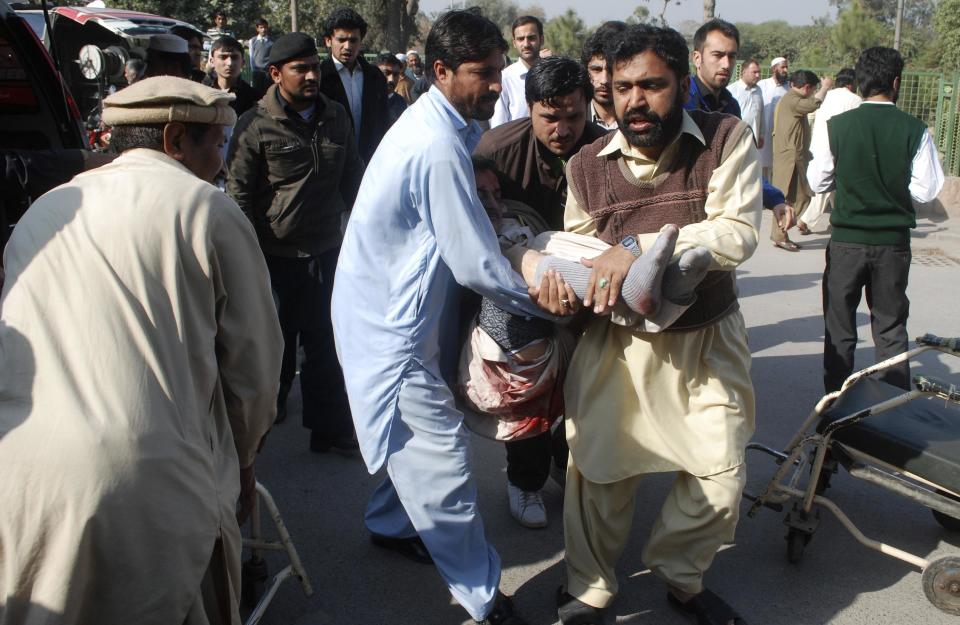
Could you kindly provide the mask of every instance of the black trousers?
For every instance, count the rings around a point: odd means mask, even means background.
[[[341,368],[336,355],[331,318],[331,301],[334,276],[339,252],[337,248],[316,256],[301,258],[266,256],[284,342],[284,348],[278,401],[285,402],[296,373],[298,342],[303,349],[303,358],[300,365],[300,380],[303,403],[303,426],[330,440],[353,434],[353,426]]]
[[[824,346],[824,385],[827,392],[838,390],[846,379],[854,370],[854,355],[857,339],[856,312],[863,290],[870,312],[872,334],[876,348],[875,356],[877,363],[908,350],[906,323],[909,313],[909,301],[906,294],[911,257],[910,245],[872,245],[845,243],[831,240],[826,251],[826,266],[822,282],[825,331]],[[909,364],[905,363],[888,369],[879,378],[890,384],[906,389],[910,388]]]
[[[553,458],[551,433],[547,432],[538,436],[505,443],[507,455],[507,476],[510,483],[524,491],[538,491],[543,488],[549,475],[551,462]]]

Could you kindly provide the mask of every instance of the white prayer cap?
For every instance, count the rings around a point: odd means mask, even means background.
[[[418,57],[420,56],[420,54],[417,50],[413,49],[411,49],[407,51],[406,55],[408,56],[410,55],[414,55]]]
[[[786,62],[786,58],[782,57],[776,57],[771,61],[770,66],[773,67],[783,63]]]
[[[406,56],[404,53],[400,52],[395,54],[395,57],[397,60],[405,63],[406,61]]]
[[[151,35],[149,40],[148,49],[160,52],[178,54],[188,54],[188,45],[186,40],[173,34],[164,33]]]

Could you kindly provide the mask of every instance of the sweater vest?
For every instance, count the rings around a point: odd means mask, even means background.
[[[923,122],[889,104],[877,104],[865,102],[857,108],[832,117],[827,123],[830,147],[835,159],[836,194],[831,219],[833,240],[850,243],[874,245],[909,245],[909,229],[916,227],[915,214],[909,189],[913,161],[927,128]]]
[[[707,219],[704,208],[708,194],[708,184],[713,172],[721,163],[727,141],[736,139],[734,130],[743,123],[733,116],[695,110],[686,112],[702,131],[706,146],[695,137],[682,132],[671,163],[666,164],[662,172],[649,181],[639,180],[630,171],[619,152],[597,157],[617,133],[610,133],[582,149],[570,162],[568,175],[578,203],[595,220],[599,238],[610,245],[617,245],[625,236],[658,232],[662,226],[672,223],[681,227]],[[733,271],[710,271],[696,289],[697,301],[666,331],[689,331],[709,325],[739,309]]]

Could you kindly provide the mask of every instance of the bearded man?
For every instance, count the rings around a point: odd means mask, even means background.
[[[659,232],[676,232],[675,256],[700,245],[710,251],[710,271],[696,289],[697,300],[665,333],[649,334],[611,323],[607,317],[593,317],[581,338],[567,374],[565,396],[569,458],[564,506],[567,588],[558,595],[558,613],[563,624],[600,624],[617,591],[615,567],[629,536],[638,485],[648,473],[672,472],[677,476],[643,552],[644,564],[668,586],[670,604],[704,622],[743,623],[733,609],[703,586],[703,576],[721,545],[733,538],[745,476],[743,451],[754,429],[754,394],[749,372],[750,356],[732,272],[755,251],[761,212],[761,180],[752,130],[733,116],[682,108],[689,95],[688,51],[683,36],[671,29],[632,25],[606,47],[619,129],[583,148],[569,163],[565,230],[597,237],[613,247],[589,263],[594,268],[582,303],[603,314],[618,301],[623,280],[637,256],[652,248]]]

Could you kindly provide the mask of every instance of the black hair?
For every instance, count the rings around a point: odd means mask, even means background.
[[[593,57],[599,55],[604,55],[604,45],[610,41],[611,37],[624,31],[628,27],[625,22],[614,20],[603,22],[585,42],[581,54],[581,61],[584,66],[587,66]]]
[[[361,39],[365,38],[368,28],[368,24],[360,14],[352,8],[346,7],[339,7],[332,12],[324,23],[324,37],[332,37],[333,33],[336,29],[351,30],[359,29]]]
[[[442,15],[435,21],[428,34],[425,46],[425,74],[431,83],[435,80],[434,65],[436,61],[440,61],[447,67],[455,71],[465,62],[485,60],[493,52],[506,53],[508,46],[498,26],[493,22],[480,14],[479,10],[475,8],[451,11]]]
[[[188,53],[175,53],[160,51],[148,48],[146,58],[147,67],[144,77],[151,77],[161,75],[171,75],[188,78],[193,68],[192,62]]]
[[[756,64],[759,70],[760,65],[758,60],[754,58],[751,57],[743,62],[741,66],[741,71],[750,65]]]
[[[883,47],[872,47],[862,52],[856,64],[856,75],[862,98],[868,98],[879,94],[892,96],[894,89],[894,81],[901,77],[904,65],[903,59],[899,52],[891,48]]]
[[[262,26],[269,27],[269,23],[268,22],[265,18],[261,17],[257,19],[256,18],[254,25],[257,26]]]
[[[633,57],[649,50],[665,62],[674,73],[679,81],[689,76],[689,51],[684,37],[674,29],[642,24],[631,26],[611,39],[605,49],[606,62],[611,73],[618,63],[629,61]]]
[[[566,57],[553,56],[541,60],[538,64],[529,70],[525,83],[525,93],[527,104],[541,103],[551,107],[557,108],[557,99],[571,94],[580,89],[587,103],[593,99],[593,89],[588,73],[583,65]]]
[[[202,43],[203,39],[203,35],[192,28],[180,25],[176,25],[171,27],[169,32],[189,42],[194,39],[198,40]]]
[[[226,11],[222,8],[218,7],[212,11],[211,16],[211,20],[215,20],[217,16],[221,16],[225,18],[227,17]]]
[[[398,59],[394,54],[388,53],[382,53],[377,57],[376,66],[387,65],[399,66],[402,68],[405,64]]]
[[[157,123],[155,124],[125,125],[116,125],[111,128],[111,134],[110,147],[113,152],[120,153],[132,149],[143,148],[163,151],[163,130],[167,123]],[[212,125],[198,123],[183,123],[190,138],[195,142],[200,142]]]
[[[222,36],[213,41],[210,48],[210,55],[211,57],[220,50],[225,50],[228,52],[238,52],[242,57],[244,53],[244,49],[241,43],[235,38],[228,36]]]
[[[708,21],[699,27],[694,35],[693,46],[695,51],[702,52],[707,37],[710,32],[719,31],[727,37],[736,40],[738,50],[740,46],[740,36],[739,31],[735,25],[722,19],[715,18]]]
[[[835,78],[835,87],[847,87],[851,85],[856,85],[856,72],[853,68],[845,67],[838,71]]]
[[[515,19],[511,27],[511,37],[518,27],[529,24],[535,24],[537,28],[540,37],[542,38],[544,34],[543,24],[541,20],[534,16],[528,15],[524,15]]]
[[[793,72],[790,76],[790,82],[793,87],[802,87],[810,85],[816,86],[820,81],[817,75],[813,71],[800,69]]]
[[[479,173],[488,171],[492,172],[499,177],[500,172],[494,160],[483,156],[473,155],[471,158],[473,169],[475,173]]]

